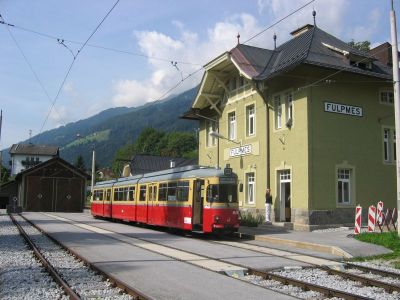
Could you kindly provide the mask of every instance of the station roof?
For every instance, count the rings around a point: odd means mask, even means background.
[[[13,144],[9,151],[10,154],[31,155],[41,155],[54,156],[58,156],[59,152],[59,147],[55,146],[42,145],[26,144]]]
[[[231,71],[236,69],[241,75],[250,80],[257,81],[265,81],[290,70],[302,64],[316,66],[384,79],[392,80],[392,69],[372,56],[370,53],[353,48],[345,42],[335,37],[314,25],[308,24],[299,28],[292,32],[293,38],[275,49],[271,50],[242,44],[239,44],[231,50],[217,57],[204,66],[206,71],[203,77],[201,85],[192,107],[194,109],[203,109],[211,104],[213,101],[212,97],[216,98],[224,93],[223,81],[225,76]],[[187,118],[193,117],[187,114]]]

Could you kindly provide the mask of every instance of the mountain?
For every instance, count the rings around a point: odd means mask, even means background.
[[[91,150],[94,145],[96,151],[96,162],[99,167],[110,166],[115,153],[118,149],[127,143],[133,143],[144,127],[151,127],[168,131],[192,131],[198,127],[198,123],[194,121],[184,120],[179,118],[183,113],[189,109],[195,96],[197,88],[193,88],[181,94],[159,101],[148,103],[142,106],[132,108],[122,107],[107,109],[94,116],[47,131],[31,138],[30,143],[37,144],[55,145],[60,147],[60,156],[73,164],[79,154],[83,155],[86,167],[89,168],[91,163]],[[3,151],[3,161],[4,165],[8,166],[9,157],[8,152],[8,148]],[[29,141],[23,141],[24,144]]]

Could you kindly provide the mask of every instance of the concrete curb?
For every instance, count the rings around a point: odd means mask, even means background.
[[[283,239],[271,237],[263,235],[255,235],[243,233],[236,233],[240,239],[247,239],[266,242],[277,245],[282,245],[289,246],[326,253],[341,257],[347,260],[354,257],[349,253],[339,247],[333,246],[324,245],[300,241]]]

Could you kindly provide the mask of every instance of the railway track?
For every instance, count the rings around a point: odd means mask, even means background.
[[[126,299],[145,300],[149,299],[148,297],[137,290],[125,284],[111,275],[104,272],[86,260],[77,253],[65,247],[42,230],[30,221],[21,215],[16,218],[10,214],[9,216],[35,255],[42,263],[45,268],[54,279],[63,289],[68,297],[74,300],[78,299],[101,298]],[[63,252],[62,256],[74,261],[75,266],[71,265],[68,268],[64,265],[71,262],[61,262],[57,268],[57,261],[51,258],[55,254],[54,248],[58,248]],[[37,231],[53,245],[44,245],[37,237],[33,238],[25,230],[28,225],[35,230],[37,236]],[[19,224],[18,217],[26,224],[24,225]],[[51,255],[45,254],[50,248]],[[71,274],[70,269],[74,270],[75,274]]]
[[[371,297],[361,295],[356,292],[347,292],[340,289],[336,289],[331,286],[326,286],[319,284],[293,278],[287,276],[281,275],[276,271],[266,271],[249,268],[245,265],[235,264],[236,266],[246,270],[246,276],[257,276],[267,280],[274,280],[286,285],[296,286],[306,291],[315,291],[326,297],[337,297],[345,299],[374,299]],[[389,294],[392,293],[399,293],[400,289],[399,285],[392,284],[343,271],[336,270],[322,265],[323,266],[313,266],[312,268],[326,273],[326,276],[338,276],[353,281],[357,285],[369,286],[381,288]],[[188,255],[194,255],[200,258],[199,254],[187,251],[181,250],[175,247],[168,246],[142,238],[133,237],[127,234],[117,233],[127,237],[148,243],[158,245],[163,248],[164,255],[169,256],[168,251],[164,251],[167,248],[182,252]],[[257,251],[265,254],[268,248],[260,246],[251,245],[250,249],[246,246],[247,250]],[[201,255],[202,260],[218,261],[223,263],[232,264],[232,263],[223,259],[219,259],[204,255]],[[396,274],[379,270],[380,276],[399,276]],[[356,265],[343,263],[343,266],[348,269],[351,268],[357,268],[360,266]],[[284,256],[283,257],[294,260],[300,259],[298,254],[291,258]],[[332,260],[332,265],[338,265],[338,262]],[[369,268],[361,267],[365,272],[368,272]],[[182,260],[189,263],[196,264],[189,260]],[[301,255],[301,261],[304,262],[304,255]],[[322,260],[321,258],[320,262],[327,262],[330,260]],[[176,259],[173,255],[169,257]],[[97,227],[101,230],[105,228]],[[234,244],[231,244],[229,245],[235,247]],[[234,274],[235,277],[241,277]],[[394,298],[397,299],[396,294]],[[400,299],[400,294],[398,296]]]

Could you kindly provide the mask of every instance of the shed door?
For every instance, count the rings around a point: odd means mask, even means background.
[[[50,178],[43,178],[39,176],[30,176],[26,178],[26,211],[53,211],[53,199],[54,179]]]

